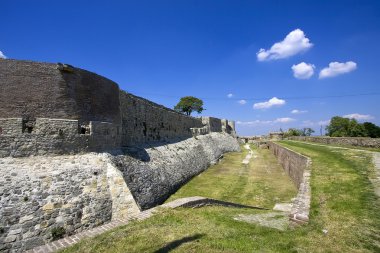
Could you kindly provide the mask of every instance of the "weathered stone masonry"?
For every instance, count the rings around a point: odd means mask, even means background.
[[[53,240],[54,231],[69,235],[106,223],[114,219],[130,217],[143,210],[161,203],[187,181],[205,169],[225,152],[240,150],[236,138],[234,122],[209,117],[195,118],[184,115],[144,99],[119,90],[116,83],[93,73],[66,65],[0,59],[0,251],[9,252],[20,252]]]
[[[311,160],[307,157],[294,151],[273,142],[268,142],[269,148],[276,157],[283,168],[292,180],[297,187],[298,191],[296,198],[294,199],[290,215],[290,220],[296,223],[305,223],[309,221],[309,215],[311,199],[311,189],[310,185],[311,167]]]

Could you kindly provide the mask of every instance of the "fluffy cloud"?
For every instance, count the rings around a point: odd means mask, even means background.
[[[243,100],[239,100],[238,102],[240,105],[244,105],[248,102],[246,100],[242,99]]]
[[[258,61],[274,60],[279,59],[286,58],[307,50],[313,46],[313,45],[305,35],[303,31],[299,29],[296,29],[288,34],[283,41],[275,43],[270,49],[266,50],[262,48],[257,53],[257,57]]]
[[[294,77],[298,79],[309,79],[314,73],[315,66],[312,64],[308,64],[304,62],[302,62],[300,63],[291,67],[292,68]]]
[[[0,58],[2,59],[6,59],[7,57],[2,53],[4,52],[0,51]]]
[[[370,115],[366,115],[356,113],[345,115],[342,117],[347,118],[359,120],[367,120],[374,119],[374,117]]]
[[[236,124],[244,126],[252,126],[269,125],[273,125],[279,123],[287,123],[295,121],[295,119],[291,118],[278,118],[274,120],[263,120],[245,121],[237,121]]]
[[[306,110],[301,110],[295,109],[290,112],[293,114],[301,114],[309,112]]]
[[[232,95],[234,94],[231,93],[227,94],[228,99],[229,98],[232,98],[234,96]]]
[[[288,123],[294,121],[295,121],[295,119],[287,117],[283,117],[285,118],[278,118],[273,122],[276,123]]]
[[[253,106],[254,109],[266,109],[270,108],[274,106],[281,106],[285,104],[287,102],[284,100],[276,98],[278,97],[274,97],[268,100],[269,101],[256,103]]]
[[[324,68],[320,71],[319,76],[320,79],[326,78],[333,77],[343,74],[348,73],[356,69],[357,68],[357,64],[356,63],[352,61],[349,61],[345,63],[333,62],[329,63],[329,67]]]

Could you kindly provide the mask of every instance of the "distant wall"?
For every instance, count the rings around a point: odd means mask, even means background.
[[[298,193],[297,196],[293,202],[293,204],[290,216],[290,220],[297,223],[304,223],[309,221],[309,215],[311,195],[310,181],[311,171],[311,166],[310,168],[311,161],[309,158],[298,153],[273,142],[268,142],[269,148],[272,152],[277,158],[277,159],[298,189]]]
[[[203,125],[209,126],[208,127],[210,132],[222,132],[222,123],[221,119],[216,118],[212,117],[206,117],[202,116],[201,118]]]
[[[0,118],[21,118],[25,119],[44,118],[50,118],[73,119],[83,122],[94,121],[105,121],[120,124],[119,91],[118,85],[110,80],[91,72],[86,71],[78,68],[72,68],[71,72],[59,70],[57,64],[4,59],[0,59]]]
[[[371,148],[380,148],[380,138],[375,138],[353,137],[326,137],[304,136],[298,136],[296,137],[289,137],[288,139],[292,140],[303,141],[313,142],[325,144],[330,144],[348,146],[370,147]]]
[[[182,140],[193,136],[190,128],[199,128],[203,127],[201,120],[197,118],[187,116],[147,100],[122,91],[120,93],[120,107],[122,118],[122,145],[127,146],[152,142],[158,142]]]

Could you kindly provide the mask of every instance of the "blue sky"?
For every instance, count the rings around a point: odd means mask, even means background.
[[[380,1],[224,1],[220,0],[184,1],[33,1],[3,0],[0,4],[1,13],[0,18],[0,50],[6,58],[23,59],[47,62],[63,62],[95,72],[117,82],[122,89],[172,108],[182,96],[192,95],[203,99],[207,110],[202,114],[237,120],[238,133],[242,135],[254,135],[291,127],[313,127],[319,135],[320,124],[324,125],[334,115],[351,117],[380,124],[379,100],[380,96],[379,80]]]

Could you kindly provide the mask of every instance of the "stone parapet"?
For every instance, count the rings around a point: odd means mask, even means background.
[[[292,180],[296,186],[298,190],[297,195],[292,204],[292,208],[290,214],[290,220],[298,224],[308,223],[309,217],[311,197],[310,177],[311,175],[311,160],[307,157],[294,151],[279,145],[273,142],[268,142],[269,148],[276,157],[283,168]]]

